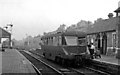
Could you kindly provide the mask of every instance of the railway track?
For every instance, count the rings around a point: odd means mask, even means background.
[[[52,66],[42,60],[41,60],[36,57],[32,55],[31,56],[29,52],[29,54],[23,51],[20,51],[32,64],[36,71],[37,71],[38,75],[84,75],[79,73],[78,73],[72,70],[69,70],[65,68],[58,66],[60,67],[57,66],[56,68],[54,65],[54,68],[52,64]]]
[[[69,69],[82,75],[91,75],[89,74],[96,75],[111,75],[107,73],[102,71],[98,70],[88,67],[84,66],[86,67],[80,68],[75,69],[77,68],[66,67]],[[31,52],[33,51],[30,52],[38,56],[43,57],[45,56],[38,54],[40,53],[35,52]],[[54,62],[54,64],[55,64],[55,63]]]
[[[117,65],[116,67],[112,65],[100,62],[90,61],[90,66],[89,66],[86,68],[90,67],[90,69],[94,69],[99,70],[102,72],[105,72],[107,74],[114,75],[118,75],[119,73],[119,67]]]

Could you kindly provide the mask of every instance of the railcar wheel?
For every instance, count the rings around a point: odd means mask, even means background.
[[[44,57],[47,59],[48,59],[47,55],[48,54],[44,53]]]
[[[67,66],[71,66],[71,61],[70,60],[66,60],[66,64]]]
[[[62,65],[66,64],[65,63],[65,59],[61,59],[62,61]]]
[[[58,63],[59,61],[58,57],[55,57],[55,62]]]
[[[83,63],[82,58],[78,56],[76,56],[74,64],[76,64],[73,66],[78,67],[83,65]]]
[[[58,64],[61,64],[62,61],[60,57],[56,57],[55,60]]]
[[[45,53],[43,53],[43,56],[45,56]]]

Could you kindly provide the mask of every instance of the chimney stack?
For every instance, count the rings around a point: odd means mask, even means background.
[[[109,13],[108,16],[110,18],[114,17],[113,16],[113,13]]]
[[[120,7],[120,0],[118,3],[118,7]]]

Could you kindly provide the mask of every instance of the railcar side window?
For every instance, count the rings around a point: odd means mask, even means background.
[[[62,45],[67,45],[66,42],[65,38],[66,37],[62,36]]]
[[[46,45],[46,39],[42,39],[44,45]]]
[[[48,45],[53,45],[53,37],[49,37],[48,40]]]
[[[62,43],[62,39],[60,35],[59,37],[59,45],[63,44]]]

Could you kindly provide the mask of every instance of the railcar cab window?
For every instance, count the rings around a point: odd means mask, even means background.
[[[84,38],[78,37],[78,45],[84,46],[85,44],[86,46],[86,38]]]
[[[65,36],[66,45],[74,46],[77,45],[77,37],[75,36]]]

